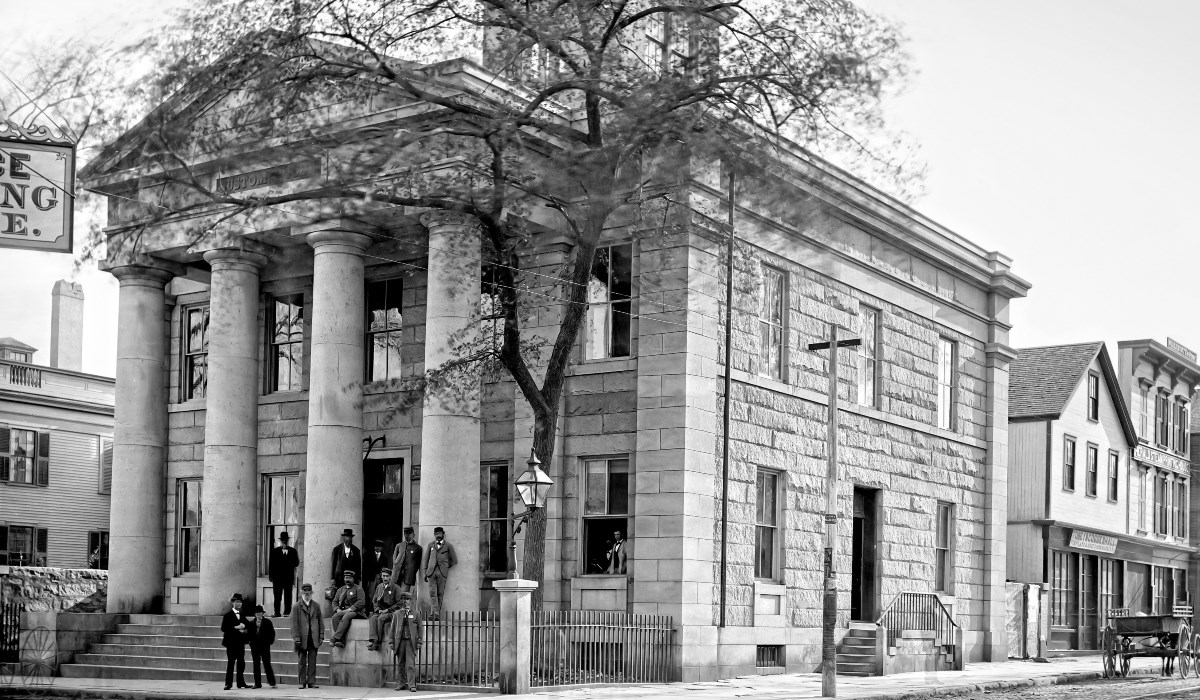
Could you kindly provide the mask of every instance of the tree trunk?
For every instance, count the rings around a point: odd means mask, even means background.
[[[522,579],[537,581],[538,586],[533,592],[532,609],[538,610],[542,609],[545,566],[545,546],[547,515],[547,509],[542,508],[534,512],[525,528],[524,557],[522,564]],[[558,405],[556,401],[549,414],[535,414],[533,449],[541,462],[542,469],[548,473],[552,471],[558,415]],[[561,489],[562,485],[556,482],[554,488]]]

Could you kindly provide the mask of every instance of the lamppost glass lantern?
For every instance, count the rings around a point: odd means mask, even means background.
[[[516,534],[520,532],[522,526],[537,510],[545,507],[553,481],[541,468],[540,461],[535,454],[531,451],[527,469],[514,481],[520,500],[527,510],[521,514],[514,513],[510,515],[509,522],[510,531],[509,544],[509,554],[507,564],[507,578],[516,580]]]

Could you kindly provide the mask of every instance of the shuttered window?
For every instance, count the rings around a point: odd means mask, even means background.
[[[48,529],[30,526],[11,525],[0,526],[0,564],[5,564],[13,566],[45,566],[47,562],[48,550]]]
[[[7,426],[0,426],[0,481],[4,481],[41,486],[48,486],[49,477],[50,439],[49,433]]]
[[[100,437],[99,464],[98,487],[98,493],[103,494],[111,494],[113,454],[113,442],[112,438],[104,437]]]

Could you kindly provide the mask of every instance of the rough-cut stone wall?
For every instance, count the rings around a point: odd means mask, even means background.
[[[23,604],[23,610],[27,612],[103,612],[105,608],[108,577],[107,570],[53,568],[45,567],[6,567],[8,572],[0,575],[0,596],[7,600],[16,600]]]

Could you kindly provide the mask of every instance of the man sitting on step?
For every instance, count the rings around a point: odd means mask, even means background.
[[[401,607],[400,600],[400,590],[398,586],[390,581],[392,573],[390,569],[382,569],[379,573],[381,581],[376,587],[372,597],[372,611],[368,620],[369,634],[369,651],[376,651],[380,649],[389,629],[389,623],[393,618],[393,614]]]
[[[331,618],[332,640],[332,646],[336,648],[344,647],[347,634],[354,619],[366,618],[365,612],[367,603],[367,599],[362,587],[355,583],[355,571],[347,570],[343,574],[344,584],[335,595],[333,602],[334,611]]]

